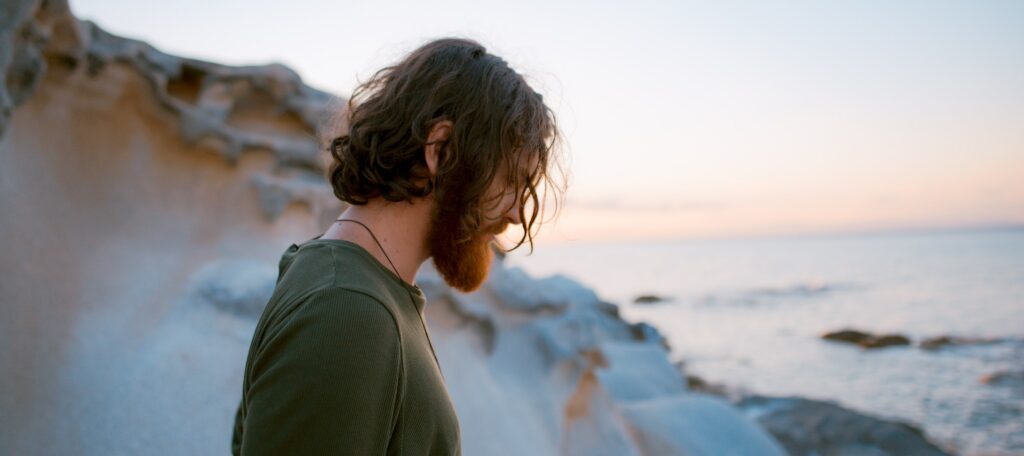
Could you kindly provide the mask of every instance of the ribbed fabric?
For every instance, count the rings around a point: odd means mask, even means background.
[[[405,282],[357,244],[345,241],[318,239],[290,246],[281,257],[277,286],[256,327],[244,371],[242,398],[236,415],[232,444],[233,455],[461,455],[459,424],[425,327],[419,320],[426,300],[419,288]]]

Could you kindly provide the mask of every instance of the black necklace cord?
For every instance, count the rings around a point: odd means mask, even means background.
[[[387,254],[385,250],[380,242],[373,233],[371,229],[364,224],[356,220],[348,219],[340,219],[340,218],[335,221],[348,221],[356,223],[364,227],[368,232],[379,247],[387,260],[388,260],[392,267],[395,271],[397,276],[401,279],[401,275],[397,268]]]

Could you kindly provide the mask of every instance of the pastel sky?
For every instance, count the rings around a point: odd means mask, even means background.
[[[283,63],[297,70],[310,85],[346,96],[357,82],[431,38],[449,35],[475,38],[526,76],[553,106],[569,143],[570,190],[560,218],[543,226],[539,242],[747,236],[1024,224],[1024,1],[675,2],[640,0],[628,2],[474,1],[390,2],[273,1],[259,0],[144,2],[124,0],[71,0],[74,13],[115,33],[141,39],[167,52],[229,64]]]

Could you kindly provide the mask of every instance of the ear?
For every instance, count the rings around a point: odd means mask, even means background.
[[[436,142],[447,140],[451,133],[454,124],[448,120],[443,120],[438,122],[432,127],[427,140],[428,144],[424,148],[425,160],[427,164],[431,179],[436,175],[441,152],[441,146]]]

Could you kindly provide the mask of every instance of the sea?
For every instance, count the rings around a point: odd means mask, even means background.
[[[832,401],[853,410],[917,425],[938,445],[964,455],[1024,455],[1024,228],[739,239],[538,244],[531,255],[525,245],[506,256],[507,265],[520,267],[534,277],[564,274],[595,290],[602,300],[617,304],[624,319],[652,324],[669,340],[672,362],[682,362],[685,373],[739,390],[773,396],[797,396]],[[848,328],[874,333],[905,335],[913,344],[866,350],[855,345],[822,340],[823,333]],[[985,339],[991,343],[955,345],[932,351],[916,346],[921,340],[942,336]],[[633,302],[644,294],[661,298],[658,302]]]

